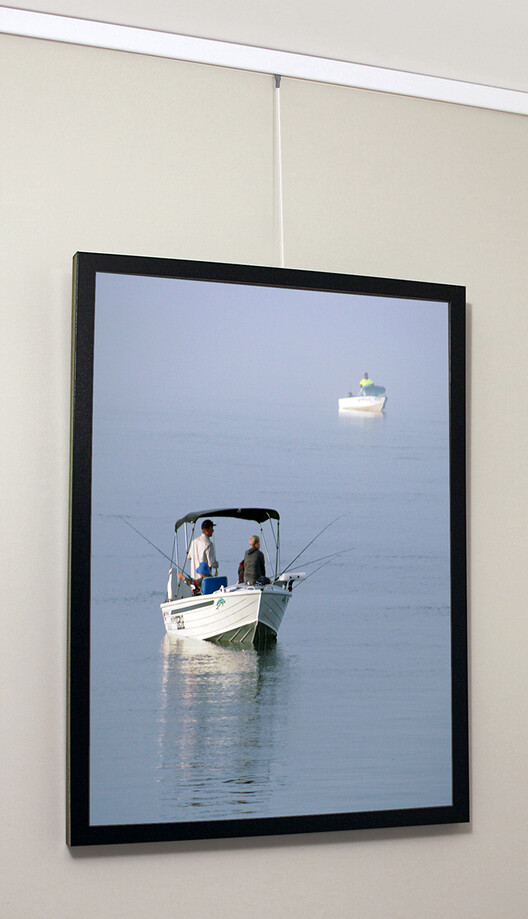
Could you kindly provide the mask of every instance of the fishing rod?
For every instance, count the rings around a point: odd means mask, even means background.
[[[322,561],[324,562],[320,565],[309,574],[301,580],[294,584],[292,584],[292,590],[297,589],[300,585],[305,583],[309,578],[318,571],[326,565],[326,561]],[[358,547],[351,547],[336,553],[334,555],[327,557],[331,560],[349,551],[353,550]]]
[[[337,555],[342,554],[345,552],[352,551],[358,548],[357,546],[352,546],[347,549],[341,550],[337,553],[331,553],[328,555],[312,560],[308,562],[303,562],[303,566],[314,564],[333,558]]]
[[[109,515],[121,520],[137,533],[143,539],[167,560],[172,564],[170,565],[185,574],[184,568],[180,567],[176,562],[133,525],[124,515]],[[307,565],[315,564],[319,561],[324,562],[303,579],[302,583],[323,567],[326,562],[350,551],[354,551],[357,547],[353,546],[346,549],[319,558],[305,563]],[[337,517],[322,529],[289,564],[286,568],[290,567],[323,532],[341,517]],[[287,570],[285,568],[281,575]],[[347,515],[339,515],[342,517]]]
[[[336,522],[349,514],[344,514],[338,516],[328,524],[317,534],[313,538],[298,554],[293,560],[286,565],[278,576],[279,577],[286,572],[289,567],[295,563],[306,550],[324,532],[332,525]]]
[[[164,552],[149,539],[143,534],[132,524],[127,520],[125,516],[121,515],[111,515],[116,517],[124,522],[166,559],[171,563],[171,566],[177,569],[184,574],[184,569],[175,563],[173,559]]]

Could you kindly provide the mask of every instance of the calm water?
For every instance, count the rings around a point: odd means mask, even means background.
[[[95,430],[92,602],[91,820],[93,824],[156,822],[355,811],[451,804],[451,789],[447,421],[407,416],[389,404],[386,416],[340,416],[336,410],[301,413],[293,408],[269,406],[257,422],[239,410],[216,426],[173,406],[158,414],[107,413],[98,417]],[[160,610],[170,563],[118,517],[124,515],[167,555],[171,554],[175,520],[187,511],[234,505],[275,506],[281,514],[282,560],[285,565],[328,523],[338,517],[293,567],[311,572],[318,566],[306,564],[341,549],[348,549],[295,589],[274,648],[261,653],[166,637]],[[214,534],[221,571],[233,581],[254,525],[220,520]]]

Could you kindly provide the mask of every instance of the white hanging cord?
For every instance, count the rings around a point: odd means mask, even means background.
[[[275,75],[275,140],[276,144],[275,151],[277,182],[276,197],[277,205],[279,248],[279,257],[280,267],[284,267],[284,235],[283,212],[283,195],[282,172],[282,150],[281,127],[280,90],[281,79],[281,75]]]

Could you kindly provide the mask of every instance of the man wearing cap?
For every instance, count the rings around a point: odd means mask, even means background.
[[[215,548],[211,539],[215,524],[209,519],[205,519],[202,524],[202,534],[194,539],[191,543],[188,554],[191,564],[191,577],[196,579],[197,573],[197,567],[203,563],[206,563],[212,571],[213,567],[218,573],[218,563],[216,557]]]

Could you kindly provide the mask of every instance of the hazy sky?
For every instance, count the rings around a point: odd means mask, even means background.
[[[338,397],[356,390],[365,370],[376,383],[386,387],[391,407],[447,414],[448,352],[448,304],[196,281],[97,274],[96,315],[96,391],[101,404],[152,409],[185,404],[205,416],[215,412],[220,405],[255,405],[256,418],[260,407],[265,414],[282,403],[336,410]]]

